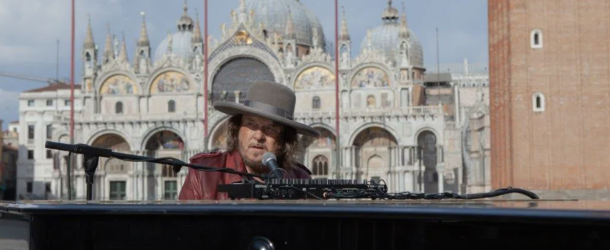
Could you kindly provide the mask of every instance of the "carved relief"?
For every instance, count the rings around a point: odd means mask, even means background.
[[[132,79],[125,75],[119,75],[121,74],[112,76],[103,82],[100,92],[101,94],[118,95],[129,94],[133,94],[138,92],[137,86]]]
[[[386,72],[378,68],[374,67],[368,67],[363,69],[362,69],[356,73],[352,80],[351,86],[355,88],[360,88],[381,87],[389,87],[389,78]]]
[[[294,89],[311,89],[330,88],[334,86],[335,80],[335,75],[329,70],[325,68],[317,66],[315,66],[307,69],[300,73],[296,80]]]
[[[158,93],[172,93],[187,92],[191,89],[191,85],[185,75],[181,73],[174,71],[168,71],[157,76],[151,85],[151,91],[150,89],[151,94]]]

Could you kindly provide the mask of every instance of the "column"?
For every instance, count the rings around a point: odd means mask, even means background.
[[[237,90],[235,92],[234,90],[235,98],[235,102],[238,103],[239,103],[239,98],[240,92],[241,91]]]
[[[442,147],[443,146],[439,145],[437,147],[437,164],[436,168],[438,176],[438,189],[439,193],[442,192],[444,192],[444,164],[441,162],[443,158],[442,155]]]

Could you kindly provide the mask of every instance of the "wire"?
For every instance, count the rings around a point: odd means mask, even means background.
[[[366,190],[361,190],[357,192],[348,194],[329,193],[326,195],[330,198],[341,199],[367,198],[376,199],[401,200],[412,199],[440,200],[441,199],[477,199],[495,197],[512,193],[520,193],[532,199],[539,199],[539,197],[534,193],[530,191],[518,188],[514,188],[510,187],[485,193],[467,194],[462,195],[449,192],[428,194],[422,193],[400,192],[402,193],[385,193],[386,188],[385,184]]]
[[[310,192],[300,189],[297,188],[293,186],[287,186],[289,187],[296,190],[306,194],[315,198],[318,200],[322,200],[322,198],[317,196]]]

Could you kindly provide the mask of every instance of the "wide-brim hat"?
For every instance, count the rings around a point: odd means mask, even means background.
[[[300,134],[316,137],[320,135],[319,131],[307,125],[294,121],[294,112],[296,100],[296,96],[293,90],[282,84],[270,81],[255,81],[250,87],[243,104],[233,102],[219,101],[214,103],[214,108],[219,111],[229,115],[244,114],[249,114],[266,118],[284,125],[294,128]]]

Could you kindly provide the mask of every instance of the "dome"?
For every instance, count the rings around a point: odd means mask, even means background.
[[[324,35],[322,26],[316,16],[300,2],[293,0],[246,0],[246,9],[254,11],[254,22],[258,27],[258,23],[263,23],[270,34],[277,32],[281,37],[285,37],[287,19],[291,13],[293,20],[294,30],[296,34],[296,44],[310,47],[313,46],[313,35],[312,28],[316,28],[318,32],[318,36],[317,40],[318,46],[324,48]]]
[[[401,36],[401,23],[398,22],[398,11],[390,5],[392,1],[388,1],[388,7],[383,11],[382,16],[383,24],[371,30],[369,35],[364,38],[361,44],[361,54],[370,45],[370,49],[381,52],[386,58],[396,63],[396,56],[399,55],[399,49],[398,42]],[[408,53],[410,64],[415,66],[423,67],[423,48],[415,35],[411,30],[407,28],[407,40],[410,45],[410,48]],[[403,17],[404,27],[406,27],[406,20],[404,14]],[[370,41],[368,40],[370,36]]]
[[[194,22],[192,18],[188,16],[186,2],[183,7],[184,13],[176,23],[177,25],[178,31],[172,34],[167,36],[156,48],[155,54],[153,59],[158,60],[162,58],[168,51],[168,47],[171,36],[171,40],[172,46],[171,47],[172,53],[179,57],[183,59],[188,59],[193,58],[194,54],[192,46],[192,42],[194,26]]]
[[[172,53],[176,55],[181,58],[185,59],[192,58],[194,55],[192,47],[192,39],[193,33],[189,31],[178,31],[171,35],[172,45]],[[166,37],[157,47],[154,58],[154,60],[158,60],[162,58],[167,52],[169,41],[169,37]]]
[[[399,46],[398,45],[400,28],[400,24],[391,24],[387,23],[375,28],[370,31],[371,42],[370,40],[371,49],[379,51],[388,59],[395,61]],[[423,67],[423,49],[415,34],[410,30],[408,30],[409,37],[407,40],[411,46],[409,50],[409,60],[411,65]],[[361,43],[361,54],[367,47],[369,42],[366,36]]]

